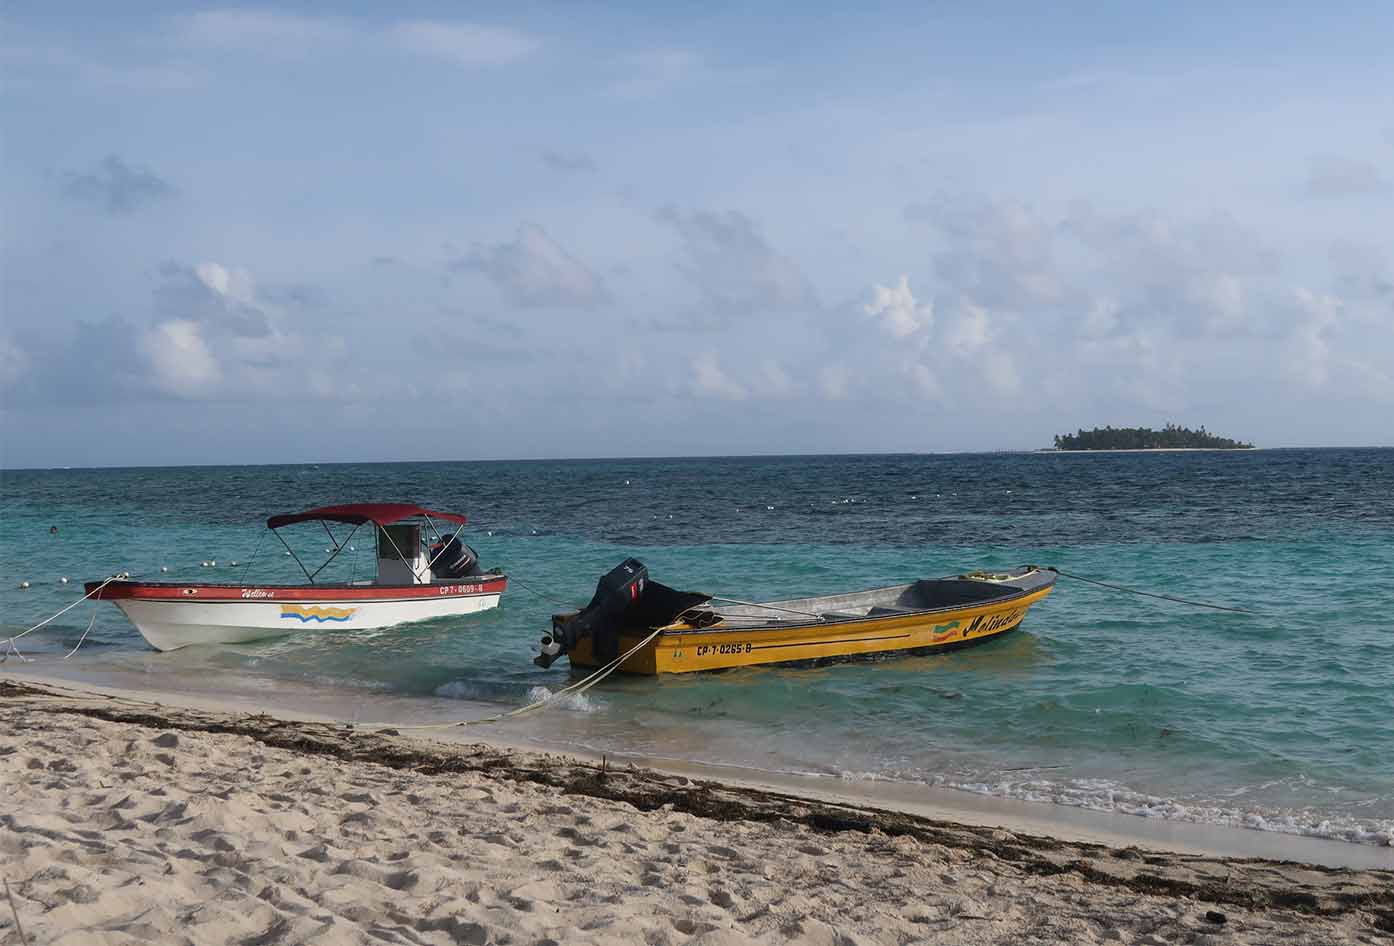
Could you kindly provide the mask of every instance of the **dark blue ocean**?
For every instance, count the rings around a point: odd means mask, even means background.
[[[759,669],[655,679],[616,677],[530,722],[527,737],[565,746],[860,779],[898,780],[1113,811],[1390,845],[1394,830],[1394,449],[1241,452],[787,457],[11,471],[0,473],[0,636],[20,632],[82,594],[78,581],[128,569],[135,576],[297,581],[298,570],[272,540],[246,572],[268,514],[339,502],[395,498],[470,514],[469,540],[484,561],[517,579],[496,612],[371,633],[322,628],[259,644],[152,653],[112,605],[84,604],[19,644],[36,668],[55,667],[97,614],[89,639],[64,671],[140,673],[146,687],[234,684],[263,692],[321,689],[367,704],[389,698],[395,710],[457,700],[462,717],[521,705],[572,680],[564,660],[546,672],[530,662],[553,609],[585,603],[601,573],[634,554],[665,584],[745,599],[827,593],[1030,562],[1139,588],[1255,610],[1254,615],[1201,610],[1064,580],[1015,635],[955,653],[808,669]],[[323,558],[325,535],[297,526],[298,552]],[[338,574],[368,575],[371,541]]]

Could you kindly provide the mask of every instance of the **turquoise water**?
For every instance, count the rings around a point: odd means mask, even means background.
[[[584,604],[601,573],[633,554],[666,584],[741,598],[818,594],[1032,561],[1136,587],[1257,610],[1257,615],[1207,611],[1131,596],[1063,579],[1052,597],[1032,610],[1019,634],[951,654],[808,669],[768,668],[654,679],[616,677],[526,724],[526,736],[555,744],[859,779],[893,779],[1163,818],[1229,824],[1384,845],[1394,836],[1394,450],[1283,450],[1237,454],[975,455],[411,464],[4,472],[0,534],[0,634],[19,632],[82,594],[76,582],[122,570],[148,577],[295,580],[299,571],[271,539],[247,572],[266,515],[332,502],[399,498],[471,514],[469,538],[486,566],[500,566],[518,579],[496,612],[379,632],[315,629],[257,644],[152,654],[114,607],[83,605],[19,644],[25,654],[52,666],[97,615],[90,637],[71,663],[89,672],[138,665],[149,686],[215,674],[264,686],[309,685],[348,695],[457,699],[466,715],[521,705],[572,680],[564,661],[544,672],[529,662],[554,606]],[[326,537],[310,525],[295,528],[296,551],[323,558]],[[370,568],[365,542],[356,574]]]

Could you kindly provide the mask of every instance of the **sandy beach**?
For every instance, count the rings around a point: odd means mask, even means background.
[[[0,683],[1,867],[15,906],[0,903],[0,944],[235,943],[628,943],[645,944],[782,942],[818,944],[927,943],[1380,943],[1394,937],[1394,874],[1122,848],[1039,837],[558,756],[230,712],[163,706],[9,680]]]

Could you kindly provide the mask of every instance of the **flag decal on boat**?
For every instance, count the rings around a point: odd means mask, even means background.
[[[931,641],[934,643],[940,643],[956,636],[956,630],[960,625],[960,621],[954,620],[947,624],[941,625],[936,625],[931,631]]]
[[[321,623],[328,622],[344,622],[350,619],[356,612],[358,608],[343,608],[295,605],[282,605],[280,617],[284,619],[290,618],[297,619],[302,623],[313,621]]]

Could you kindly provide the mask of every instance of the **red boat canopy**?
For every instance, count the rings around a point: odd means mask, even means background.
[[[462,525],[467,522],[467,517],[459,514],[429,510],[412,504],[402,503],[358,503],[322,507],[299,513],[272,516],[267,521],[267,526],[272,530],[293,524],[308,521],[332,521],[353,524],[373,523],[382,526],[417,516],[426,516]]]

